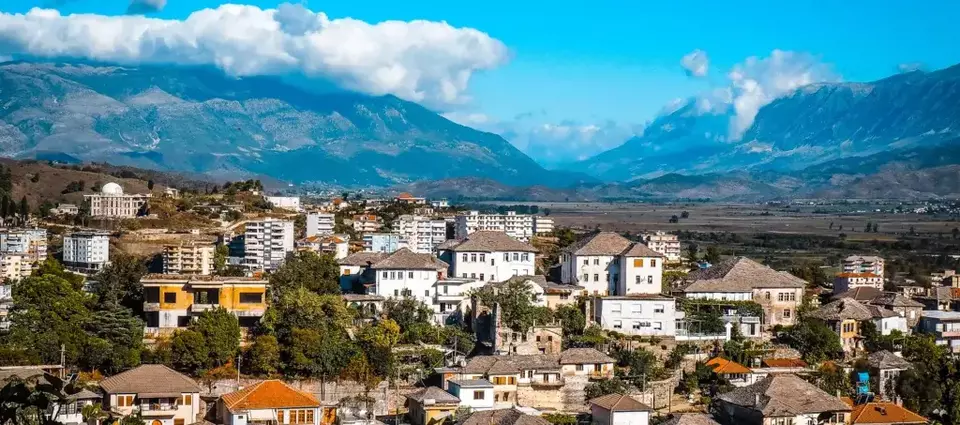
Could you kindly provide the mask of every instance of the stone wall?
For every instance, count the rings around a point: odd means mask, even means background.
[[[635,391],[628,395],[643,403],[656,409],[662,409],[667,407],[670,402],[673,392],[679,383],[682,375],[680,371],[676,371],[672,377],[663,380],[646,382],[645,391]]]

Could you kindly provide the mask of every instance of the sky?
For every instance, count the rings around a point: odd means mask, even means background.
[[[802,84],[823,81],[873,81],[907,69],[937,69],[960,63],[960,44],[956,43],[955,21],[960,15],[960,2],[933,0],[920,3],[886,0],[776,2],[747,0],[655,1],[490,0],[479,2],[363,0],[289,3],[261,0],[3,0],[0,4],[0,57],[81,57],[121,63],[211,64],[235,75],[301,73],[311,78],[329,80],[345,88],[376,95],[390,94],[421,103],[462,124],[498,133],[546,166],[587,158],[642,133],[645,125],[682,99],[698,96],[725,103],[736,112],[730,137],[735,137],[750,123],[758,108]]]

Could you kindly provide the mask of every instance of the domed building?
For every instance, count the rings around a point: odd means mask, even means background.
[[[152,194],[140,194],[126,195],[121,185],[111,182],[102,186],[99,194],[83,195],[90,203],[90,213],[92,217],[107,218],[135,218]]]

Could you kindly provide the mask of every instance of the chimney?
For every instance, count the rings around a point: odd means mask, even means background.
[[[756,394],[755,395],[755,406],[759,406],[760,404],[760,394],[758,393]]]

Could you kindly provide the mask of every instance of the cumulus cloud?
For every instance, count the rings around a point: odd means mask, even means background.
[[[686,71],[688,75],[696,77],[702,77],[706,76],[709,68],[709,59],[706,52],[697,48],[683,57],[681,61],[681,64]]]
[[[166,5],[167,0],[131,0],[127,10],[127,14],[144,14],[158,12],[162,10]]]
[[[434,106],[460,104],[468,100],[466,93],[471,76],[477,71],[495,68],[507,60],[507,49],[501,42],[476,29],[454,27],[444,22],[423,21],[386,21],[374,24],[350,18],[330,19],[322,12],[315,12],[298,5],[282,5],[276,9],[261,9],[254,6],[226,4],[217,8],[196,11],[183,20],[167,20],[134,15],[110,16],[91,14],[62,15],[56,10],[35,8],[25,14],[0,13],[0,55],[28,55],[41,58],[81,58],[124,64],[154,63],[159,64],[212,65],[234,76],[300,74],[332,81],[344,88],[374,95],[389,94]]]

